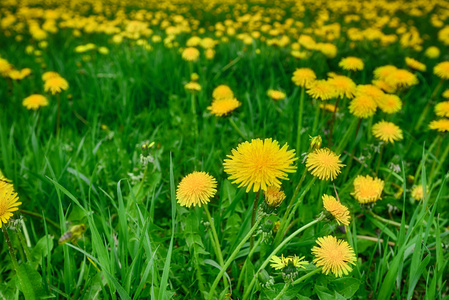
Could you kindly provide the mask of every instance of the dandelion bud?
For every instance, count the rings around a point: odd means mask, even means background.
[[[320,148],[322,143],[322,139],[320,135],[319,135],[315,137],[309,136],[310,140],[310,146],[311,150],[319,149]]]
[[[199,79],[199,75],[196,73],[192,73],[190,76],[190,80],[193,81],[197,81]]]
[[[273,285],[274,285],[274,281],[273,277],[269,275],[267,271],[264,269],[262,269],[258,274],[258,279],[260,283],[263,287],[268,288]]]
[[[265,192],[264,190],[264,202],[262,206],[262,211],[267,214],[271,214],[274,210],[276,208],[280,206],[280,205],[286,197],[284,192],[280,190],[281,189],[275,186],[269,186]]]
[[[145,141],[141,146],[141,150],[142,152],[140,157],[141,159],[142,164],[145,165],[149,163],[150,161],[151,163],[155,160],[154,159],[150,154],[150,149],[153,147],[154,143],[154,142]]]

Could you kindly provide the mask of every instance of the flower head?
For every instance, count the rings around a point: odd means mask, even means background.
[[[385,94],[383,97],[382,96],[378,102],[378,104],[379,108],[384,112],[388,114],[392,114],[397,112],[401,110],[402,106],[402,102],[400,98],[396,95]]]
[[[449,89],[447,89],[440,95],[443,97],[447,99],[449,99]]]
[[[349,109],[350,113],[354,115],[359,118],[368,118],[374,115],[376,111],[377,107],[376,101],[371,97],[367,95],[359,95],[361,96],[357,96],[350,102]]]
[[[194,61],[198,59],[200,54],[199,50],[197,48],[191,47],[187,47],[189,48],[185,48],[182,53],[182,58],[187,61]]]
[[[448,80],[449,78],[449,61],[443,61],[445,62],[441,62],[435,66],[433,70],[434,74],[441,78],[441,79]]]
[[[381,195],[384,187],[384,181],[378,178],[373,178],[367,174],[366,176],[358,175],[354,180],[354,191],[352,194],[359,203],[364,204],[373,203],[380,199],[381,199]]]
[[[196,171],[184,177],[179,184],[177,190],[176,195],[178,202],[181,206],[189,207],[197,205],[201,207],[202,204],[207,204],[216,192],[217,181],[214,177],[205,172],[198,172]]]
[[[334,86],[328,82],[330,81],[322,80],[316,80],[308,86],[308,88],[307,92],[312,98],[317,99],[324,100],[328,100],[337,96],[336,90],[335,86]]]
[[[22,204],[21,202],[17,202],[19,198],[18,198],[17,194],[14,190],[13,185],[7,182],[2,180],[0,183],[0,229],[3,223],[6,224],[8,220],[12,217],[14,211],[18,211],[18,206]]]
[[[444,117],[449,117],[449,101],[444,101],[435,105],[435,112],[437,116]]]
[[[324,194],[322,197],[323,203],[324,208],[334,217],[339,225],[343,224],[345,226],[349,225],[350,216],[349,213],[348,208],[340,203],[335,197],[328,195]]]
[[[426,49],[425,53],[424,53],[426,57],[433,59],[438,58],[440,55],[440,49],[434,46],[430,46],[430,47]]]
[[[327,148],[321,148],[317,149],[311,153],[309,153],[306,162],[306,167],[313,176],[317,177],[321,180],[329,180],[333,181],[337,177],[340,172],[341,174],[340,168],[345,165],[341,163],[340,156],[336,154]]]
[[[214,99],[211,104],[212,105],[206,108],[214,115],[219,117],[224,116],[235,110],[237,108],[241,106],[241,102],[234,98],[223,98],[219,99]]]
[[[225,99],[234,98],[234,94],[230,87],[226,85],[218,85],[213,91],[212,95],[214,99]]]
[[[333,236],[327,236],[325,237],[321,237],[317,239],[318,246],[314,246],[312,249],[312,254],[316,257],[313,261],[317,267],[323,267],[323,273],[327,275],[330,272],[339,277],[349,274],[352,270],[351,264],[355,266],[356,258],[355,253],[350,245],[346,241],[342,240],[337,240],[337,238]]]
[[[283,202],[286,197],[286,196],[283,190],[282,192],[279,187],[273,186],[269,186],[265,192],[264,190],[264,196],[265,196],[264,200],[267,205],[272,208],[275,208],[279,206]]]
[[[255,193],[261,189],[265,191],[268,187],[273,185],[279,187],[281,183],[280,180],[287,179],[287,173],[295,172],[296,168],[293,163],[296,159],[294,150],[287,150],[289,145],[285,144],[281,149],[278,142],[268,138],[264,140],[258,139],[254,139],[250,142],[247,141],[239,144],[237,148],[232,150],[232,154],[227,156],[228,158],[224,160],[224,171],[229,174],[229,179],[240,186],[245,186],[248,193],[252,188]]]
[[[398,69],[397,68],[397,67],[393,65],[384,65],[386,66],[377,67],[374,71],[374,77],[377,79],[386,80],[384,79]]]
[[[58,76],[57,77],[53,77],[45,81],[44,86],[45,93],[49,91],[54,95],[61,92],[63,90],[67,90],[69,86],[68,82],[63,78]]]
[[[22,103],[28,110],[32,110],[30,109],[36,110],[41,107],[48,106],[49,102],[48,102],[47,98],[42,95],[38,94],[34,94],[25,98]]]
[[[356,85],[352,79],[346,76],[340,75],[332,75],[328,82],[335,87],[335,91],[338,97],[342,98],[347,97],[345,98],[351,99],[353,98],[355,93],[356,93]]]
[[[424,196],[423,187],[422,185],[417,185],[412,188],[411,194],[414,199],[420,201],[418,200],[422,200]]]
[[[382,141],[387,142],[394,143],[394,141],[398,141],[403,139],[403,132],[398,126],[391,122],[383,121],[377,122],[379,123],[374,124],[372,128],[372,132],[374,136]]]
[[[283,100],[286,96],[286,94],[284,92],[277,90],[270,89],[267,91],[267,95],[272,99],[276,101]]]
[[[364,64],[362,60],[360,58],[349,56],[350,57],[343,58],[339,63],[339,65],[342,69],[352,71],[358,71],[363,70],[364,66]]]
[[[185,89],[191,92],[197,92],[201,91],[202,87],[201,86],[198,82],[192,81],[187,83],[184,86]]]
[[[442,119],[430,121],[429,128],[441,132],[445,132],[449,131],[449,119],[445,118]]]
[[[280,257],[273,255],[270,260],[271,266],[276,270],[282,270],[282,273],[284,280],[289,280],[293,281],[294,277],[298,274],[298,269],[305,269],[305,265],[310,264],[306,261],[303,261],[305,257],[291,256],[283,257],[283,255]]]
[[[52,71],[48,71],[44,73],[43,72],[42,79],[44,81],[46,81],[52,78],[57,77],[61,77],[59,73]]]
[[[423,72],[425,72],[427,68],[426,69],[426,65],[412,58],[408,57],[406,57],[405,60],[407,66],[413,69]]]
[[[293,74],[292,80],[296,86],[307,87],[316,79],[316,75],[314,71],[312,69],[306,68],[299,68],[298,70],[297,68]]]
[[[406,70],[402,69],[396,69],[396,70],[392,72],[387,76],[385,77],[385,81],[391,86],[400,88],[401,87],[407,87],[418,84],[418,80],[416,75]]]

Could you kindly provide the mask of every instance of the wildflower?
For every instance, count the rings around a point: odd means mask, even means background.
[[[445,118],[442,119],[430,121],[429,128],[441,132],[445,132],[449,131],[449,119]]]
[[[356,258],[355,253],[350,245],[346,241],[342,240],[337,240],[337,238],[329,235],[329,236],[317,238],[317,242],[318,246],[314,246],[312,249],[312,254],[316,257],[313,261],[317,267],[323,267],[322,269],[323,273],[327,275],[330,272],[339,277],[349,274],[352,270],[351,264],[355,266]]]
[[[378,102],[379,108],[384,112],[390,114],[396,113],[397,112],[401,110],[402,106],[402,102],[400,98],[396,95],[391,95],[385,94]]]
[[[398,69],[396,68],[398,67],[391,65],[386,65],[376,68],[374,71],[374,77],[377,79],[386,80],[384,79]]]
[[[42,78],[43,81],[46,81],[52,78],[59,77],[60,77],[60,74],[56,72],[52,71],[48,71],[48,72],[43,73]]]
[[[437,116],[444,117],[449,117],[449,101],[444,101],[437,104],[436,105],[434,109]]]
[[[357,96],[365,95],[371,97],[378,105],[378,103],[385,94],[381,89],[374,85],[370,84],[366,84],[364,85],[359,85],[357,86],[356,95]]]
[[[418,84],[418,80],[416,75],[406,70],[402,69],[397,69],[387,76],[385,77],[385,81],[389,84],[395,87],[407,87]]]
[[[220,117],[226,115],[241,106],[241,102],[234,98],[221,98],[219,99],[214,99],[211,104],[212,105],[206,108],[210,111],[210,112],[216,116]]]
[[[310,143],[310,148],[314,150],[315,150],[320,148],[322,143],[322,139],[320,135],[313,137],[309,135]]]
[[[369,96],[365,95],[359,95],[361,96],[356,96],[351,102],[349,106],[349,112],[359,118],[368,118],[374,115],[376,111],[377,107],[377,105],[373,98]]]
[[[42,95],[38,94],[34,94],[25,98],[22,103],[28,110],[32,110],[30,109],[36,110],[41,107],[48,106],[49,104],[47,98]]]
[[[284,192],[279,189],[281,188],[274,186],[269,186],[265,192],[264,190],[264,194],[265,198],[264,197],[265,202],[269,207],[274,208],[279,207],[281,203],[285,200],[286,196]]]
[[[182,53],[182,58],[187,61],[194,61],[198,59],[200,54],[199,50],[197,48],[191,47],[187,47],[189,48],[185,48]]]
[[[374,80],[373,79],[372,84],[383,91],[387,92],[388,93],[394,93],[396,90],[396,88],[383,80]]]
[[[13,212],[18,210],[18,206],[22,204],[21,202],[17,202],[19,199],[16,192],[14,192],[13,185],[5,181],[0,181],[0,229],[3,223],[6,224],[13,214]]]
[[[438,58],[440,55],[440,49],[434,46],[429,46],[431,47],[427,48],[424,54],[427,57],[433,59]]]
[[[283,99],[287,96],[286,95],[284,92],[276,90],[269,89],[267,92],[267,95],[272,99],[276,101],[278,101]]]
[[[308,68],[299,68],[298,70],[297,68],[293,74],[292,80],[296,86],[307,87],[316,80],[316,76],[314,71]]]
[[[295,255],[293,256],[288,256],[284,258],[282,254],[281,257],[274,255],[270,258],[271,266],[276,270],[282,270],[282,273],[284,280],[289,280],[293,281],[294,277],[296,277],[298,270],[302,268],[305,269],[305,265],[310,264],[306,261],[304,261],[305,256],[299,257]]]
[[[184,85],[184,88],[189,91],[192,92],[197,92],[202,90],[201,85],[197,82],[191,81]]]
[[[441,79],[448,80],[449,78],[449,61],[443,61],[445,62],[441,62],[435,66],[433,70],[434,74],[441,78]]]
[[[54,96],[56,93],[60,93],[63,90],[67,90],[69,86],[67,81],[64,78],[60,77],[53,77],[44,82],[44,88],[45,92],[46,92],[50,91]]]
[[[420,201],[418,200],[422,200],[424,196],[423,187],[422,185],[417,185],[412,188],[411,194],[414,199]]]
[[[341,173],[340,168],[346,165],[341,163],[340,156],[336,154],[327,148],[320,148],[322,149],[317,149],[313,152],[308,154],[306,162],[306,167],[313,176],[317,177],[321,180],[326,180],[330,179],[332,181]]]
[[[353,98],[356,91],[356,85],[352,79],[346,76],[338,75],[332,75],[330,79],[327,81],[333,86],[334,86],[336,94],[338,97],[342,98],[347,97],[345,98],[351,99]]]
[[[336,88],[326,80],[315,80],[314,82],[309,85],[307,92],[312,98],[317,99],[324,100],[328,100],[337,96],[336,92]]]
[[[234,98],[234,94],[230,87],[226,85],[218,85],[213,91],[212,95],[214,99],[225,99]]]
[[[245,186],[248,193],[252,188],[255,193],[261,189],[265,191],[268,187],[273,185],[279,187],[280,185],[280,179],[287,179],[287,173],[295,172],[296,167],[292,165],[295,160],[295,150],[289,150],[286,143],[281,149],[278,142],[268,138],[263,141],[259,139],[254,139],[250,142],[246,141],[238,145],[237,149],[233,149],[231,155],[227,155],[228,158],[224,160],[224,171],[230,175],[229,179],[240,186]]]
[[[364,66],[364,65],[363,61],[359,58],[350,56],[350,57],[343,58],[339,63],[339,65],[342,69],[352,71],[358,71],[363,70]]]
[[[334,104],[326,103],[320,103],[319,106],[321,109],[326,110],[330,112],[334,112],[339,110],[338,109]]]
[[[381,195],[384,187],[384,181],[378,178],[373,178],[367,174],[366,176],[358,175],[354,180],[354,191],[352,194],[357,201],[361,204],[373,203],[380,199],[381,199]]]
[[[449,99],[449,89],[447,89],[440,95],[443,97],[447,99]]]
[[[342,225],[348,226],[349,224],[350,217],[349,213],[348,208],[340,203],[335,197],[328,195],[324,194],[322,197],[323,205],[326,210],[333,216],[339,225],[344,224]]]
[[[214,49],[210,48],[209,48],[205,50],[205,55],[206,59],[210,60],[214,58],[216,53]]]
[[[197,205],[201,207],[202,204],[207,204],[216,192],[217,181],[214,177],[205,172],[198,172],[196,171],[184,177],[179,184],[177,189],[176,196],[179,204],[189,208]]]
[[[382,141],[387,142],[394,143],[394,141],[398,141],[403,139],[403,133],[401,129],[396,125],[393,123],[385,121],[380,121],[372,126],[372,132],[374,136]]]
[[[413,69],[423,72],[425,72],[427,68],[426,65],[412,58],[406,57],[405,60],[407,66]]]

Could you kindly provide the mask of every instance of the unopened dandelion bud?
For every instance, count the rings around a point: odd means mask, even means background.
[[[150,149],[153,147],[154,143],[154,142],[145,141],[141,146],[141,150],[142,152],[140,157],[141,159],[142,164],[145,165],[149,163],[150,162],[151,164],[154,160],[154,159],[150,154]]]
[[[272,276],[271,277],[265,269],[262,269],[258,274],[258,279],[262,286],[266,287],[267,289],[270,285],[274,284],[274,280]]]
[[[199,75],[196,73],[192,73],[190,76],[190,80],[193,81],[197,81],[199,79]]]
[[[321,148],[322,140],[321,136],[319,135],[314,137],[310,136],[309,135],[310,141],[310,146],[311,150],[313,150]]]

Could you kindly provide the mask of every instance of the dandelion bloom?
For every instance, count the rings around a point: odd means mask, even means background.
[[[49,104],[47,98],[42,95],[38,94],[34,94],[25,98],[22,103],[28,110],[32,110],[30,109],[36,110],[41,107],[48,106]]]
[[[46,92],[50,91],[54,96],[56,93],[60,93],[63,90],[67,90],[69,86],[67,81],[64,78],[60,77],[53,77],[44,82],[44,88],[45,92]]]
[[[272,99],[276,101],[283,100],[286,96],[287,95],[283,92],[282,91],[269,89],[267,92],[267,95]]]
[[[443,97],[447,99],[449,99],[449,89],[447,89],[440,95]]]
[[[317,238],[317,242],[318,246],[314,246],[311,251],[314,256],[316,257],[313,261],[317,267],[322,267],[323,273],[327,275],[330,272],[334,274],[335,276],[340,277],[344,275],[348,275],[352,270],[351,264],[355,266],[356,258],[355,253],[350,245],[346,241],[342,240],[337,240],[337,238],[329,235],[329,236]]]
[[[177,189],[176,196],[179,204],[189,208],[197,205],[201,207],[202,204],[207,204],[216,192],[217,183],[216,179],[212,176],[205,172],[198,172],[196,171],[184,177],[179,184]]]
[[[436,104],[434,109],[437,116],[444,117],[449,117],[449,101],[444,101],[437,104]]]
[[[342,98],[347,97],[345,98],[351,99],[353,98],[356,92],[356,85],[352,79],[346,76],[340,75],[332,75],[330,79],[327,81],[333,86],[334,86],[336,94],[338,97]]]
[[[374,136],[382,141],[387,142],[394,143],[394,141],[398,141],[403,139],[403,132],[398,126],[391,122],[384,121],[380,121],[372,126],[372,132]]]
[[[350,102],[349,109],[350,113],[354,115],[359,118],[368,118],[374,115],[376,111],[377,107],[376,101],[371,97],[366,95],[361,95],[356,97]]]
[[[324,103],[323,105],[323,103],[319,105],[320,108],[324,110],[326,110],[332,112],[338,111],[338,108],[333,104],[328,103]]]
[[[59,73],[52,71],[48,71],[44,73],[43,72],[42,79],[44,81],[46,81],[52,78],[57,77],[61,77]]]
[[[258,139],[254,139],[250,142],[246,141],[238,145],[237,149],[233,149],[231,155],[227,155],[228,158],[224,160],[224,171],[230,175],[229,179],[240,186],[246,186],[246,193],[252,189],[255,193],[261,189],[265,191],[268,187],[273,185],[279,187],[280,185],[280,179],[287,179],[287,173],[295,172],[296,168],[293,164],[295,160],[295,150],[287,150],[289,145],[285,144],[281,149],[278,142],[268,138],[264,140]]]
[[[354,191],[352,194],[359,203],[364,204],[373,203],[380,199],[381,199],[381,195],[384,187],[384,181],[378,178],[374,178],[368,175],[365,176],[359,175],[354,179]]]
[[[343,69],[345,70],[354,71],[358,71],[363,70],[364,66],[364,65],[363,61],[359,58],[350,56],[342,59],[341,60],[338,65]]]
[[[373,80],[372,83],[372,84],[380,89],[385,92],[390,93],[394,93],[396,90],[396,88],[383,80],[379,80],[381,79],[377,80]]]
[[[198,59],[200,54],[199,50],[197,48],[191,47],[187,47],[189,48],[185,48],[182,53],[182,58],[187,61],[194,61]]]
[[[420,72],[425,72],[427,68],[426,65],[412,58],[408,57],[406,57],[405,60],[407,66],[415,70],[422,71]]]
[[[379,101],[384,97],[385,93],[378,87],[374,85],[370,84],[367,84],[363,85],[358,85],[357,88],[356,92],[356,96],[365,95],[370,97],[378,104]]]
[[[326,210],[333,216],[339,225],[343,224],[343,225],[347,226],[349,225],[350,217],[349,213],[348,208],[340,203],[335,197],[328,195],[324,194],[322,197],[323,205]]]
[[[234,98],[225,98],[221,99],[214,99],[211,104],[212,105],[206,108],[210,111],[210,112],[216,116],[220,117],[226,115],[231,112],[235,110],[237,108],[241,106],[241,102]]]
[[[420,201],[418,200],[422,200],[424,196],[423,187],[422,185],[416,185],[418,186],[414,186],[411,191],[411,194],[414,199]]]
[[[21,202],[17,202],[19,199],[16,192],[14,192],[13,185],[9,183],[4,181],[0,181],[0,229],[3,223],[7,224],[7,222],[12,216],[14,211],[18,211],[18,206],[22,204]]]
[[[293,81],[295,85],[303,87],[308,87],[312,82],[316,80],[316,76],[315,72],[311,69],[307,68],[299,68],[298,70],[297,68],[293,74],[292,81]]]
[[[430,121],[429,128],[441,132],[445,132],[449,131],[449,119],[445,118],[442,119]]]
[[[213,91],[212,95],[214,99],[223,99],[234,98],[234,94],[230,87],[226,85],[218,85]]]
[[[388,114],[392,114],[397,112],[401,110],[402,106],[402,102],[400,98],[396,95],[391,95],[385,94],[378,102],[379,108],[384,112]]]
[[[438,58],[440,55],[440,49],[434,46],[429,46],[431,47],[427,48],[424,54],[427,57],[433,59]]]
[[[435,66],[433,70],[434,74],[441,78],[441,79],[448,80],[449,78],[449,61],[443,61],[445,62],[441,62]]]
[[[322,149],[317,149],[313,152],[308,154],[306,162],[306,167],[313,176],[317,177],[321,180],[326,180],[330,179],[332,182],[341,172],[340,168],[346,165],[341,163],[340,156],[336,154],[327,148],[320,148]]]
[[[282,254],[281,257],[274,255],[270,258],[271,266],[276,270],[282,270],[282,273],[284,280],[290,279],[289,280],[293,281],[294,277],[298,274],[298,269],[302,268],[305,269],[305,265],[310,264],[306,261],[303,261],[305,257],[291,256],[284,257]]]
[[[270,207],[275,208],[279,206],[285,200],[286,196],[283,190],[282,192],[279,187],[273,186],[269,186],[265,192],[264,190],[264,196],[265,196],[264,200],[266,204]]]
[[[184,85],[184,88],[191,92],[197,92],[202,90],[201,85],[197,82],[191,81]]]
[[[398,69],[396,66],[392,65],[386,65],[376,68],[374,71],[374,78],[378,79],[385,80],[385,78]]]
[[[337,96],[336,92],[336,88],[327,81],[325,80],[315,80],[314,82],[309,85],[307,92],[312,98],[317,99],[324,100],[328,100]]]
[[[407,87],[418,84],[418,79],[416,75],[406,70],[402,69],[397,69],[385,78],[385,81],[392,86],[400,88],[401,87]]]

